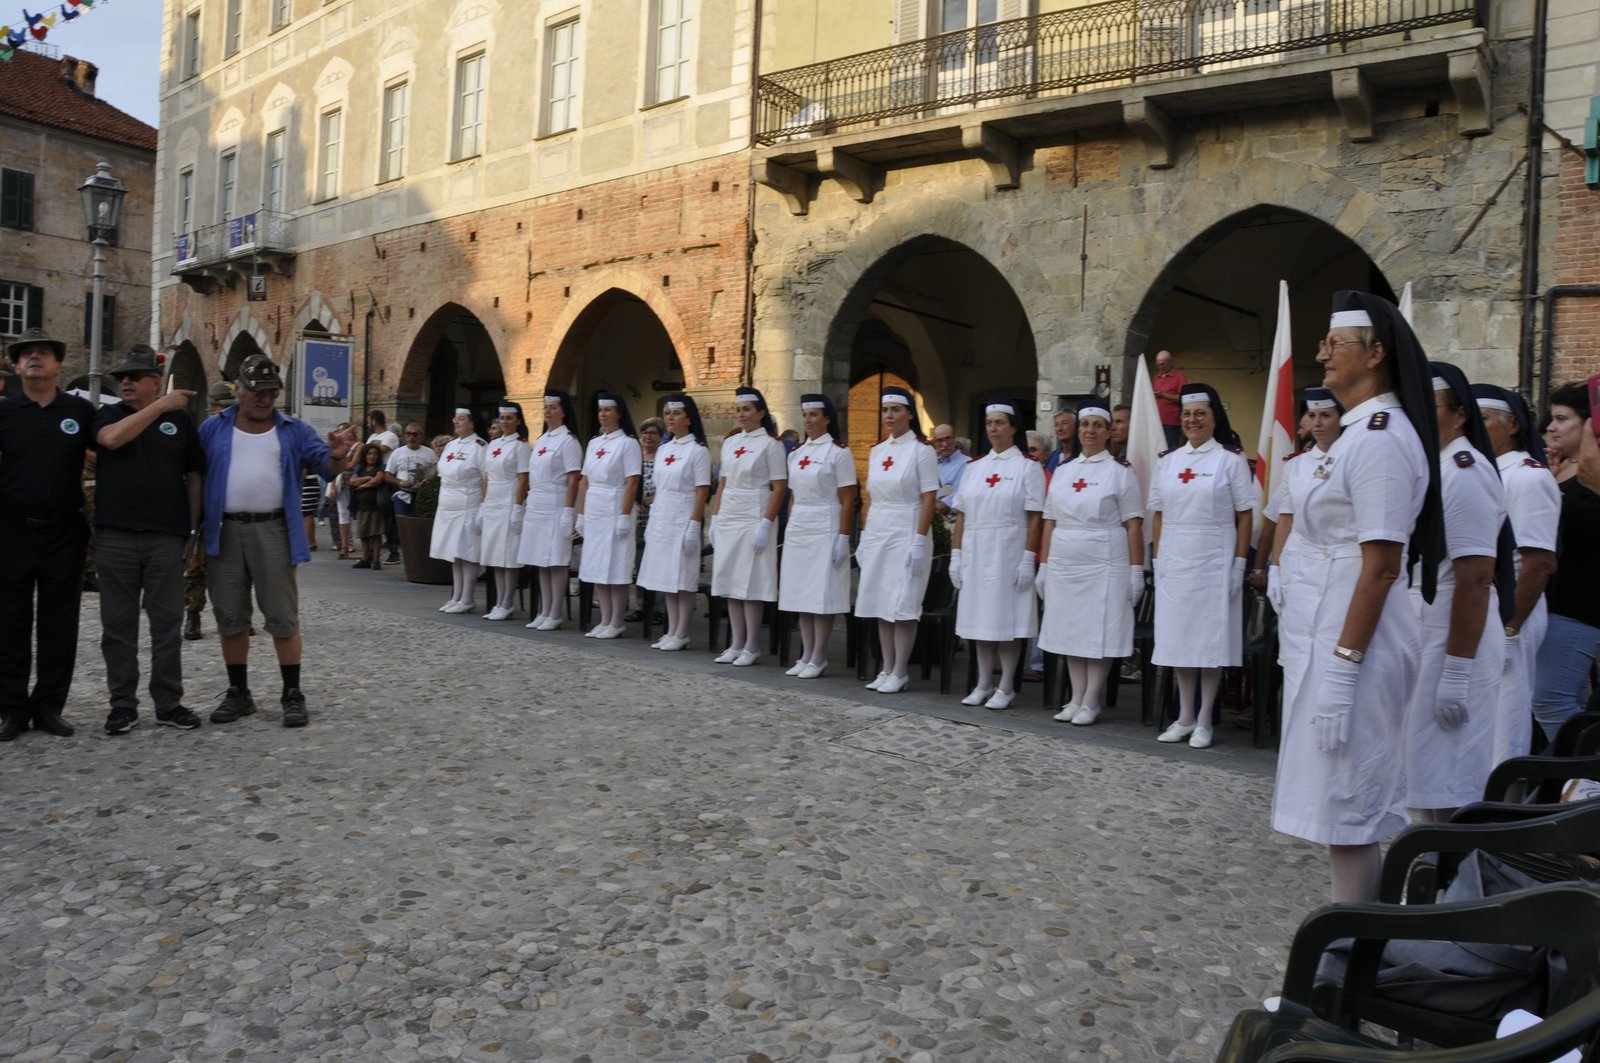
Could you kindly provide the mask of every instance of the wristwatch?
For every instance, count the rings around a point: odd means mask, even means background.
[[[1513,638],[1518,636],[1520,630],[1516,627],[1508,624],[1504,628],[1504,633],[1507,638]]]
[[[1334,656],[1353,664],[1361,664],[1364,658],[1364,652],[1340,646],[1336,646],[1333,651]]]

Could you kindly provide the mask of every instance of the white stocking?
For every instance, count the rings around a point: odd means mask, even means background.
[[[1066,660],[1070,687],[1069,698],[1070,703],[1087,707],[1086,699],[1088,695],[1087,684],[1087,659],[1075,656],[1068,656]]]
[[[817,614],[812,616],[814,632],[814,643],[810,656],[804,659],[809,663],[820,666],[827,664],[827,646],[836,617],[832,614]]]
[[[1081,705],[1096,710],[1101,708],[1105,686],[1112,662],[1107,659],[1084,659],[1085,678],[1081,696],[1075,699]]]
[[[757,600],[741,602],[745,615],[746,640],[742,647],[746,652],[759,653],[762,623],[766,602]]]
[[[1332,876],[1332,899],[1334,903],[1372,902],[1377,900],[1381,861],[1379,846],[1375,844],[1362,845],[1329,845]]]

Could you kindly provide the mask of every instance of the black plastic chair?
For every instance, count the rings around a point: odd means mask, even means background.
[[[1485,801],[1524,801],[1528,803],[1555,804],[1561,801],[1564,782],[1574,779],[1600,780],[1600,753],[1584,756],[1527,756],[1508,758],[1493,769],[1485,785],[1484,796]]]

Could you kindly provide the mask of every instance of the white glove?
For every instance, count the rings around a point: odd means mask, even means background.
[[[560,537],[570,538],[574,532],[576,525],[576,513],[573,507],[562,508],[559,518]]]
[[[1266,596],[1275,613],[1281,614],[1283,607],[1283,589],[1280,579],[1280,566],[1272,565],[1268,568]]]
[[[614,519],[614,535],[618,538],[625,538],[633,533],[633,520],[631,514],[619,513]]]
[[[831,556],[831,562],[834,567],[838,567],[846,563],[850,554],[850,540],[848,535],[840,533],[835,535]]]
[[[928,558],[930,534],[920,534],[913,537],[908,557],[908,567],[915,567]]]
[[[949,578],[953,587],[958,590],[962,587],[963,550],[959,549],[953,549],[950,558],[948,573]]]
[[[683,541],[684,552],[696,552],[700,549],[702,526],[701,522],[692,520],[687,523]]]
[[[1145,585],[1145,576],[1143,567],[1139,565],[1132,565],[1129,570],[1129,579],[1128,586],[1130,607],[1137,608],[1140,599],[1144,593]]]
[[[1047,565],[1040,565],[1036,571],[1033,582],[1035,591],[1037,595],[1041,600],[1045,598],[1046,589],[1046,585],[1048,578],[1048,570]]]
[[[718,519],[716,515],[712,515],[706,525],[705,530],[705,536],[707,543],[714,547],[716,536],[715,531]]]
[[[1232,567],[1232,576],[1229,588],[1230,599],[1237,599],[1241,597],[1244,585],[1247,561],[1242,557],[1234,557]]]
[[[578,511],[575,515],[575,533],[578,538],[582,539],[585,535],[585,527],[586,523],[585,514]]]
[[[1334,754],[1349,740],[1349,719],[1355,696],[1355,690],[1361,666],[1337,657],[1328,664],[1316,697],[1312,722],[1319,752]]]
[[[523,523],[525,516],[525,505],[519,504],[512,507],[512,520],[513,526],[518,527]]]
[[[772,521],[764,517],[758,525],[755,532],[753,541],[754,549],[757,554],[763,553],[768,546],[771,538]]]
[[[1036,554],[1032,551],[1024,551],[1015,569],[1014,586],[1019,590],[1027,587],[1034,577],[1035,571],[1035,560]]]
[[[1468,721],[1467,700],[1473,659],[1446,655],[1435,695],[1434,718],[1442,730],[1452,730]]]

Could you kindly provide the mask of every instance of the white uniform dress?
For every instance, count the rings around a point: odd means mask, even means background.
[[[1151,478],[1149,509],[1162,515],[1154,584],[1155,594],[1153,663],[1159,666],[1202,668],[1237,667],[1242,661],[1242,584],[1234,589],[1234,560],[1237,555],[1236,514],[1254,509],[1255,487],[1245,458],[1213,438],[1197,447],[1187,443],[1162,455]]]
[[[708,448],[687,432],[682,438],[669,438],[661,444],[655,457],[653,479],[655,493],[649,520],[644,533],[644,546],[637,579],[638,587],[667,594],[698,590],[701,565],[700,541],[686,545],[685,536],[694,511],[696,489],[710,485],[710,460]]]
[[[637,507],[627,515],[625,534],[616,534],[617,519],[622,513],[627,478],[642,475],[642,451],[639,442],[619,429],[592,439],[587,446],[581,472],[588,482],[584,496],[583,543],[579,571],[579,580],[601,585],[628,585],[632,580],[636,548],[635,522]]]
[[[836,567],[832,562],[832,548],[840,527],[841,507],[838,489],[857,484],[854,459],[848,448],[839,444],[826,432],[815,440],[806,439],[788,457],[788,484],[794,500],[785,531],[778,603],[782,611],[818,614],[839,614],[850,610],[850,568],[848,557]]]
[[[517,559],[523,524],[513,521],[513,508],[516,503],[517,476],[528,471],[529,445],[518,437],[502,437],[486,445],[484,457],[487,486],[483,501],[480,562],[486,566],[498,568],[517,568],[520,564]]]
[[[1002,452],[992,451],[972,461],[963,472],[952,505],[962,516],[962,589],[957,601],[956,632],[960,638],[1001,643],[1034,636],[1038,629],[1037,595],[1031,578],[1020,588],[1016,586],[1016,573],[1027,544],[1028,514],[1044,510],[1045,480],[1043,468],[1016,446]]]
[[[909,559],[925,492],[937,492],[940,485],[935,450],[909,430],[896,437],[885,438],[873,447],[868,458],[866,490],[870,503],[856,550],[859,571],[855,616],[894,621],[919,621],[932,565],[932,546],[920,565],[912,566]]]
[[[1128,593],[1130,565],[1126,521],[1144,516],[1144,502],[1136,475],[1130,466],[1104,451],[1092,456],[1082,455],[1058,467],[1050,482],[1042,517],[1055,523],[1049,546],[1046,595],[1038,642],[1043,651],[1091,659],[1120,658],[1132,653],[1134,611]]]
[[[773,482],[787,479],[784,445],[761,427],[749,432],[736,432],[723,440],[720,458],[720,473],[723,480],[717,514],[713,558],[712,595],[750,601],[777,601],[778,530],[774,521],[767,547],[758,554],[754,546],[755,533],[768,508]]]
[[[439,459],[440,494],[430,546],[430,556],[444,560],[477,562],[480,555],[480,537],[475,525],[483,491],[485,441],[474,434],[463,439],[455,438],[445,445]]]
[[[1560,489],[1547,467],[1523,451],[1511,451],[1497,459],[1516,546],[1516,571],[1520,580],[1523,548],[1555,551],[1561,504]],[[1546,599],[1542,595],[1520,628],[1515,647],[1508,640],[1506,665],[1501,684],[1502,703],[1494,755],[1495,763],[1530,752],[1532,731],[1532,686],[1537,655],[1549,625]]]
[[[1304,553],[1304,540],[1294,537],[1292,529],[1280,552],[1278,578],[1283,604],[1278,623],[1279,663],[1283,668],[1283,705],[1293,703],[1299,672],[1287,667],[1288,662],[1302,660],[1310,647],[1311,616],[1320,594],[1320,570],[1315,558],[1308,559]],[[1285,515],[1293,516],[1301,509],[1312,486],[1327,476],[1328,451],[1314,447],[1288,456],[1279,486],[1266,512],[1267,518],[1277,522]]]
[[[1492,586],[1484,607],[1483,627],[1470,672],[1466,722],[1447,731],[1438,725],[1434,714],[1437,686],[1444,666],[1455,584],[1452,560],[1467,557],[1495,557],[1499,531],[1506,518],[1505,494],[1493,465],[1464,439],[1457,437],[1438,455],[1447,557],[1439,565],[1435,601],[1424,604],[1419,586],[1412,588],[1413,606],[1420,614],[1422,658],[1418,678],[1406,715],[1406,777],[1407,805],[1420,809],[1454,808],[1482,798],[1484,786],[1496,762],[1493,755],[1501,711],[1500,688],[1504,666],[1505,638],[1499,618],[1497,592]]]
[[[576,438],[564,424],[543,434],[530,445],[528,453],[529,488],[525,506],[524,522],[517,551],[517,564],[541,567],[568,567],[572,552],[571,536],[561,532],[560,517],[566,506],[568,475],[581,470],[583,451]]]
[[[1317,713],[1325,672],[1333,656],[1362,568],[1361,542],[1390,541],[1407,545],[1426,497],[1430,457],[1393,393],[1367,400],[1341,416],[1344,432],[1321,461],[1328,475],[1316,478],[1296,515],[1291,535],[1300,541],[1308,583],[1315,586],[1315,604],[1288,614],[1305,618],[1300,657],[1285,660],[1285,672],[1294,672],[1295,699],[1285,699],[1272,819],[1275,830],[1321,844],[1357,845],[1375,843],[1407,825],[1404,801],[1402,720],[1416,681],[1420,651],[1417,619],[1404,578],[1391,585],[1376,629],[1361,664],[1349,714],[1347,742],[1331,754],[1319,750],[1312,720]]]

